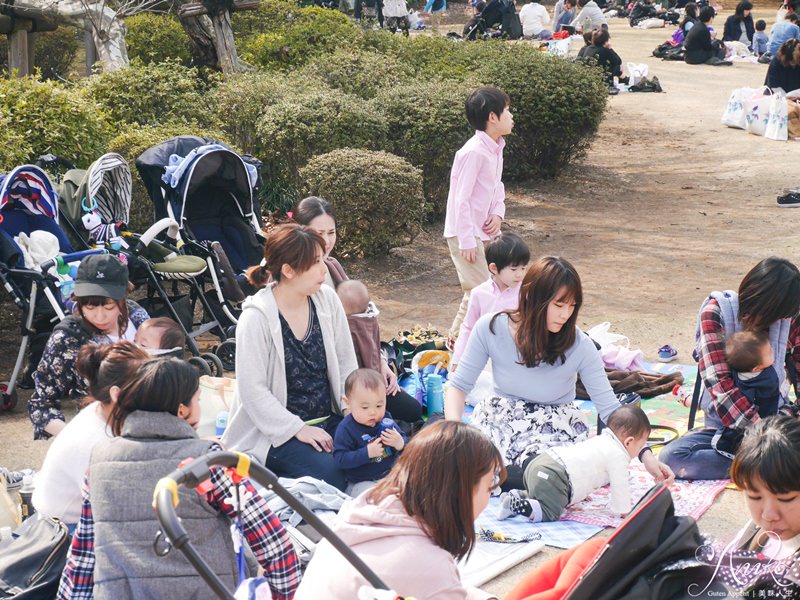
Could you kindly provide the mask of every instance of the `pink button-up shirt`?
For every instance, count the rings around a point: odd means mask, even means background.
[[[454,348],[452,362],[457,364],[466,347],[471,332],[473,327],[480,317],[486,314],[509,310],[514,310],[518,309],[520,285],[500,291],[494,280],[491,278],[471,290],[467,312],[461,326]]]
[[[494,214],[504,219],[505,209],[504,199],[505,197],[504,186],[501,180],[503,168],[503,150],[506,142],[501,138],[497,143],[483,131],[476,131],[475,135],[456,153],[451,171],[450,186],[447,204],[444,233],[444,238],[457,237],[459,242],[459,248],[464,250],[476,248],[475,237],[485,241],[491,238],[481,229],[489,216]]]

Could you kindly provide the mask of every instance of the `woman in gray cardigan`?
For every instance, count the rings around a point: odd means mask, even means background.
[[[324,262],[324,239],[307,227],[292,224],[277,227],[268,236],[262,265],[249,269],[248,278],[255,287],[263,288],[245,302],[237,327],[237,351],[236,356],[237,390],[223,442],[229,448],[251,454],[279,476],[296,478],[306,475],[321,479],[343,490],[345,482],[342,472],[334,466],[332,437],[342,417],[344,382],[347,376],[358,367],[345,313],[335,292],[324,284],[328,272]]]

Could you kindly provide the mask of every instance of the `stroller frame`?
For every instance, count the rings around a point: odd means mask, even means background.
[[[179,549],[220,599],[235,600],[233,596],[194,548],[175,510],[179,503],[178,486],[183,485],[194,489],[210,477],[212,467],[218,466],[233,469],[238,478],[248,477],[265,488],[273,491],[336,548],[367,581],[375,590],[391,590],[388,586],[321,520],[279,483],[278,478],[273,472],[257,462],[252,462],[249,455],[237,452],[216,451],[195,459],[158,481],[154,491],[153,506],[162,529],[157,535],[156,544],[166,536],[170,546]]]

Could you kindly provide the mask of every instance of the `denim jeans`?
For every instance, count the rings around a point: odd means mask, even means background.
[[[296,478],[307,476],[322,480],[344,492],[347,485],[343,473],[334,463],[333,454],[324,451],[319,452],[313,447],[294,438],[279,446],[272,447],[267,455],[266,467],[280,477]],[[323,423],[322,427],[333,437],[335,433],[335,427],[341,421],[340,417],[333,416],[328,419],[332,423]]]
[[[716,430],[710,429],[703,429],[689,432],[682,437],[668,444],[660,453],[658,459],[672,469],[678,479],[698,480],[727,479],[732,461],[718,453],[712,448],[711,442]]]

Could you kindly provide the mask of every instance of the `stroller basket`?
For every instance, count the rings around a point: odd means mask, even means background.
[[[157,483],[154,493],[153,505],[159,522],[172,547],[178,548],[218,596],[225,600],[234,600],[233,594],[229,592],[192,545],[175,509],[179,503],[178,486],[185,485],[193,489],[211,476],[210,468],[217,466],[234,469],[238,476],[249,478],[266,488],[272,490],[337,549],[376,591],[390,589],[330,528],[280,484],[276,475],[259,463],[252,463],[250,457],[244,453],[215,451],[197,458],[174,471]]]

